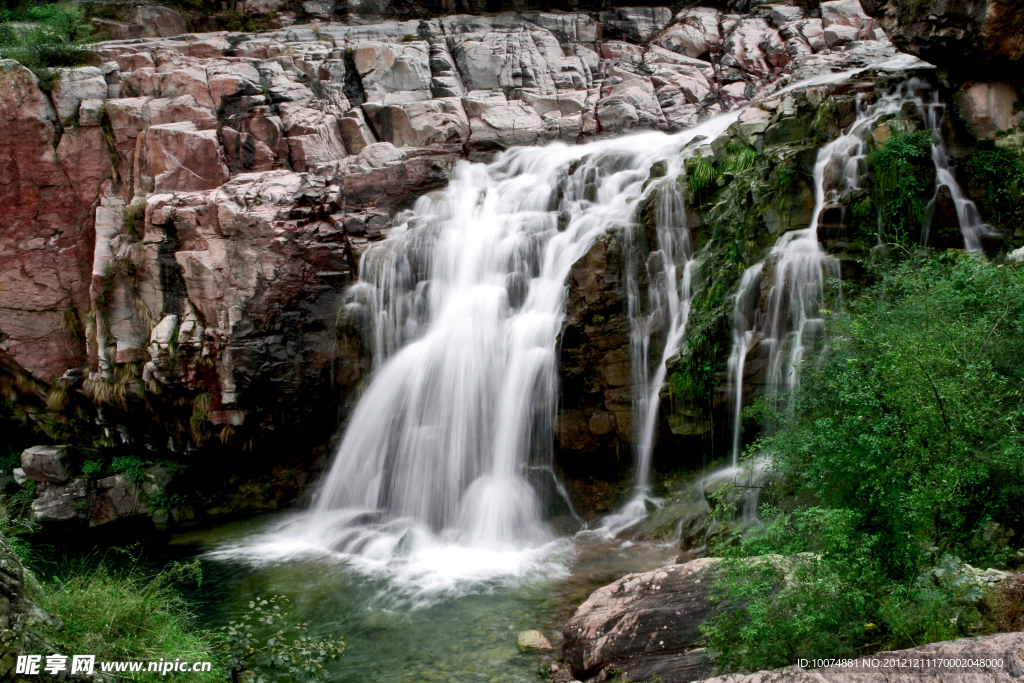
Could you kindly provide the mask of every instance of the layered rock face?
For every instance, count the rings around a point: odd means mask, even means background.
[[[859,65],[894,52],[872,21],[853,3],[825,2],[818,18],[793,5],[764,6],[747,15],[707,8],[631,8],[598,15],[540,12],[362,24],[318,24],[253,34],[215,33],[97,43],[97,66],[65,70],[49,94],[40,91],[31,72],[9,60],[0,69],[4,214],[0,218],[0,352],[29,375],[50,385],[57,379],[107,405],[132,382],[128,400],[169,387],[196,401],[199,430],[180,425],[140,436],[128,420],[110,431],[114,439],[147,440],[154,448],[189,451],[201,433],[230,435],[250,427],[249,443],[267,430],[312,427],[302,435],[323,442],[338,423],[339,403],[357,387],[368,367],[356,322],[337,316],[343,289],[352,280],[362,251],[394,224],[396,214],[423,193],[443,185],[459,159],[482,160],[508,146],[616,134],[642,128],[678,129],[763,95],[794,78]],[[626,403],[608,394],[603,416],[586,415],[588,433],[601,439],[628,431]],[[606,383],[622,394],[615,376]]]

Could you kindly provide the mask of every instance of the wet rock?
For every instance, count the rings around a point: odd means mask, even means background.
[[[572,266],[569,278],[569,297],[560,340],[559,373],[562,389],[556,436],[561,462],[571,470],[576,462],[591,473],[610,467],[617,458],[616,441],[629,443],[630,435],[631,388],[628,370],[629,348],[629,326],[622,280],[624,266],[621,245],[616,235],[610,234],[599,238],[583,257]]]
[[[68,522],[87,519],[89,506],[89,491],[88,480],[84,478],[75,478],[64,484],[41,482],[36,489],[37,496],[31,505],[31,512],[35,521],[42,524]]]
[[[630,574],[592,593],[564,628],[563,659],[579,680],[602,681],[610,679],[619,671],[631,680],[650,680],[656,676],[665,681],[697,681],[711,672],[712,666],[704,648],[699,625],[718,610],[708,599],[720,561],[716,558],[702,558],[680,565],[672,565],[641,574]]]
[[[1002,82],[975,82],[971,81],[961,87],[954,98],[958,113],[970,132],[979,139],[992,139],[1000,132],[1011,128],[1017,124],[1019,117],[1015,106],[1019,100],[1017,89],[1008,83]]]
[[[971,0],[864,0],[862,4],[867,14],[877,19],[891,41],[900,49],[948,71],[961,81],[983,74],[986,79],[1019,81],[1024,73],[1020,68],[1024,50],[1024,6],[1012,0],[994,0],[990,2]]]
[[[553,649],[551,644],[547,637],[539,631],[533,630],[527,630],[525,631],[520,631],[517,636],[517,646],[521,652],[527,652]]]
[[[70,477],[71,471],[69,459],[66,447],[56,446],[34,446],[24,451],[21,455],[22,470],[27,478],[39,482],[51,482],[58,483],[66,481]]]

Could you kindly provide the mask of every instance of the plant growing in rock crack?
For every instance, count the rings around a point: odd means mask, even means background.
[[[309,635],[308,624],[295,620],[287,609],[290,602],[285,596],[278,595],[265,599],[258,597],[247,605],[249,610],[240,620],[222,628],[227,667],[231,683],[266,683],[270,681],[320,681],[326,678],[325,664],[340,658],[346,646],[341,637],[334,635],[323,637]]]
[[[872,153],[869,157],[869,164],[873,173],[873,182],[881,218],[880,239],[884,242],[896,244],[916,243],[919,239],[919,231],[924,221],[925,205],[930,198],[934,187],[935,171],[930,152],[935,136],[929,131],[915,131],[907,133],[895,135],[886,142],[885,147]]]
[[[145,463],[139,458],[135,456],[122,456],[113,459],[111,463],[111,470],[121,474],[127,475],[133,482],[138,483],[145,479]]]

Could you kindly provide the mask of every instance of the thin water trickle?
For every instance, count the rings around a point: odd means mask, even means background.
[[[937,202],[942,188],[947,188],[954,204],[958,222],[966,251],[982,251],[981,236],[995,232],[994,228],[984,223],[974,202],[965,197],[950,166],[950,160],[941,131],[946,106],[939,98],[939,93],[923,82],[919,87],[923,89],[928,98],[927,103],[923,96],[915,97],[915,102],[925,122],[926,128],[934,133],[932,148],[932,157],[935,168],[935,195],[926,207],[924,224],[922,228],[921,241],[922,246],[928,246],[929,233]]]

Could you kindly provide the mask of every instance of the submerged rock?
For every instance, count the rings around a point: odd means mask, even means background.
[[[520,631],[517,636],[517,646],[521,652],[527,652],[553,649],[551,644],[547,637],[539,631],[533,630],[527,630],[525,631]]]

